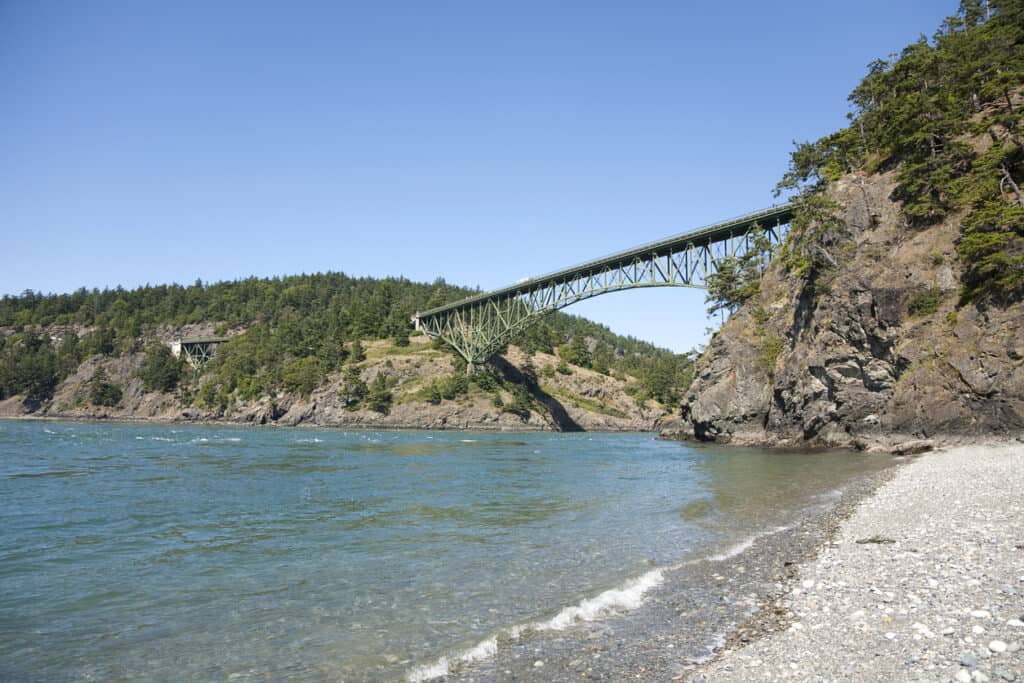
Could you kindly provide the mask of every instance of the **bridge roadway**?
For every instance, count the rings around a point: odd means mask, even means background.
[[[777,245],[784,237],[783,227],[791,222],[793,209],[789,203],[764,209],[513,284],[503,288],[471,296],[453,303],[416,313],[412,319],[415,327],[433,337],[441,337],[459,351],[470,365],[470,370],[484,363],[516,334],[542,315],[594,296],[624,289],[654,286],[704,287],[707,277],[717,271],[717,265],[723,258],[740,256],[752,246],[751,233],[759,228],[773,245]]]

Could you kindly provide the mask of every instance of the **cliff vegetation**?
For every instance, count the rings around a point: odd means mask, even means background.
[[[709,289],[710,309],[735,311],[696,365],[696,376],[672,435],[719,441],[868,447],[970,434],[1020,431],[1024,426],[1024,346],[1021,325],[1024,315],[1024,135],[1024,3],[1019,0],[965,0],[930,39],[923,37],[888,60],[875,60],[850,96],[849,126],[816,141],[797,145],[777,191],[793,193],[796,211],[789,235],[770,264],[736,262],[725,268]]]

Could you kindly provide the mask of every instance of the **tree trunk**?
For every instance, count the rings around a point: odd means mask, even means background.
[[[1010,173],[1005,164],[1000,167],[1003,174],[1003,181],[1000,186],[1001,192],[1003,187],[1003,183],[1009,183],[1009,184],[1015,193],[1017,198],[1016,202],[1019,207],[1024,207],[1024,195],[1022,195],[1020,187],[1017,184]]]

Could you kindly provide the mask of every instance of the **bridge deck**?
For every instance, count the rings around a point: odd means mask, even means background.
[[[792,217],[793,209],[789,203],[764,209],[731,219],[583,263],[561,270],[525,280],[503,288],[479,294],[445,305],[417,313],[416,318],[429,316],[470,306],[485,301],[498,299],[550,285],[554,281],[569,279],[607,268],[615,268],[631,262],[637,258],[648,258],[652,256],[660,256],[690,245],[699,247],[725,239],[736,233],[745,231],[756,223],[762,223],[767,227],[780,223],[788,223]]]

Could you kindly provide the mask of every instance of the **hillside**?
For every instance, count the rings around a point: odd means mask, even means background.
[[[894,62],[875,61],[852,96],[851,126],[815,142],[798,146],[781,189],[796,189],[798,209],[790,235],[764,274],[738,265],[711,288],[713,305],[736,310],[696,364],[695,377],[676,424],[665,434],[685,438],[754,444],[926,448],[928,443],[906,445],[906,441],[954,439],[968,435],[1018,433],[1024,428],[1024,223],[1022,118],[1024,71],[1024,2],[963,2],[957,15],[947,18],[933,40],[909,45]]]
[[[31,293],[0,299],[0,416],[226,421],[259,424],[546,430],[651,430],[675,407],[690,378],[691,359],[618,335],[591,321],[562,314],[548,316],[529,329],[484,371],[468,378],[461,358],[446,345],[414,333],[408,321],[413,311],[466,296],[469,290],[451,287],[440,280],[429,286],[400,279],[353,278],[333,273],[183,287],[177,285],[46,295]],[[213,360],[197,371],[170,355],[170,343],[179,337],[227,336]]]

